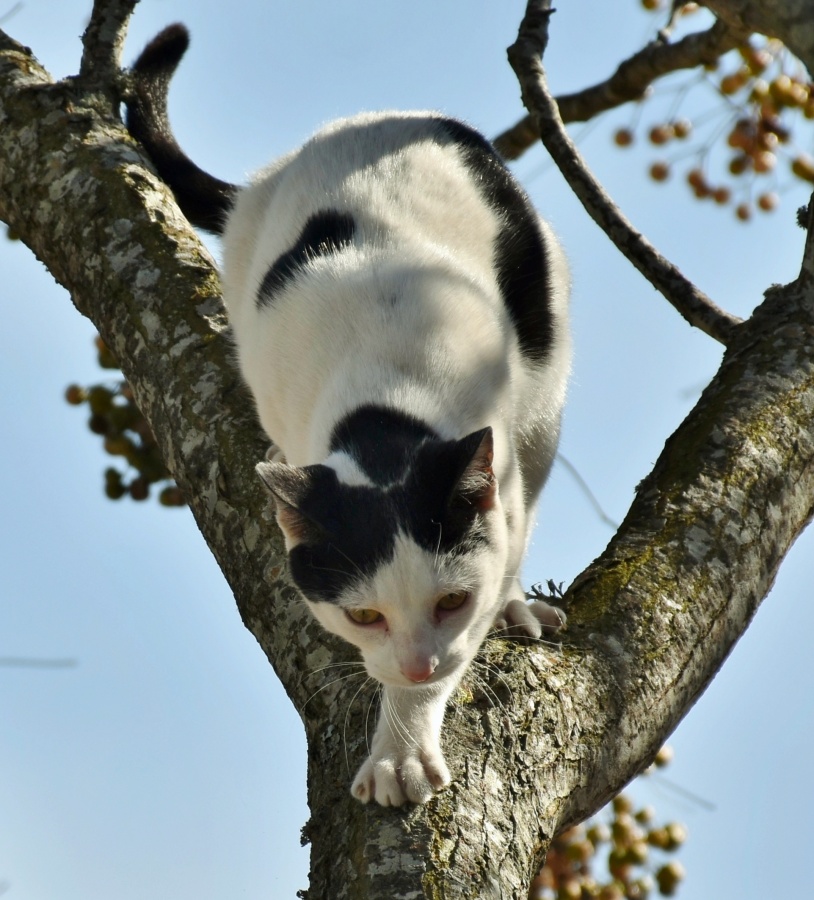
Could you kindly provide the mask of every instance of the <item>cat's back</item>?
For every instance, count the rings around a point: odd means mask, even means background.
[[[463,149],[475,145],[479,154],[494,154],[487,142],[466,125],[432,112],[385,112],[361,114],[329,123],[298,149],[260,171],[248,188],[241,190],[224,232],[224,281],[231,315],[255,305],[272,266],[300,242],[304,259],[328,254],[352,243],[382,255],[389,247],[405,254],[433,249],[450,254],[461,267],[488,275],[498,218],[484,200],[480,172],[474,170]],[[503,168],[495,156],[495,169]],[[299,240],[308,231],[306,244]]]
[[[452,435],[495,420],[495,410],[519,405],[510,394],[533,368],[536,372],[549,356],[557,327],[558,303],[551,285],[564,281],[557,270],[556,244],[491,145],[471,127],[433,112],[389,112],[359,115],[327,125],[299,149],[268,167],[239,195],[224,232],[224,294],[244,376],[255,396],[263,426],[292,457],[295,443],[307,458],[325,443],[313,435],[363,403],[391,405]]]

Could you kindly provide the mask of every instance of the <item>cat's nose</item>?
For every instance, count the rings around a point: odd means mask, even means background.
[[[434,658],[420,660],[416,660],[402,666],[401,669],[402,673],[406,678],[415,683],[421,683],[427,681],[433,674],[438,664],[438,660]]]

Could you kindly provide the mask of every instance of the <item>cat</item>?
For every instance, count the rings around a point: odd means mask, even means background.
[[[127,99],[129,131],[144,145],[191,223],[223,235],[222,285],[240,367],[272,446],[256,470],[273,498],[294,583],[321,626],[359,648],[367,673],[383,686],[379,719],[368,755],[351,785],[354,797],[384,805],[425,802],[451,781],[440,743],[447,701],[493,626],[536,637],[563,624],[560,611],[542,601],[529,604],[518,577],[537,499],[555,455],[571,358],[568,320],[569,275],[560,245],[487,140],[466,124],[434,112],[365,113],[330,123],[298,149],[267,166],[243,189],[207,175],[186,157],[172,136],[166,104],[169,81],[189,42],[186,28],[174,24],[150,43],[133,66],[133,94]]]

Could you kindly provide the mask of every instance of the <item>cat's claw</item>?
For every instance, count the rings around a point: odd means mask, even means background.
[[[400,806],[407,802],[422,804],[431,799],[435,792],[447,786],[451,780],[449,771],[440,751],[426,751],[414,746],[407,748],[394,746],[381,753],[373,752],[362,765],[354,780],[351,790],[352,794],[364,804],[373,800],[383,806]]]
[[[538,640],[544,632],[551,633],[558,631],[566,624],[566,616],[563,610],[544,601],[539,600],[528,603],[523,600],[513,599],[508,601],[501,614],[495,622],[495,627],[498,631]]]
[[[265,459],[269,462],[286,463],[286,460],[282,450],[273,442],[268,448],[265,454]]]

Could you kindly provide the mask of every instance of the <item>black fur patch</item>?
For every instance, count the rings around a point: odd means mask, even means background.
[[[343,451],[353,457],[368,478],[377,485],[386,486],[404,478],[421,443],[438,435],[428,426],[412,416],[393,409],[365,404],[343,419],[335,426],[331,437],[330,452]]]
[[[308,219],[296,243],[273,263],[266,274],[258,291],[257,300],[258,306],[273,303],[276,294],[280,291],[314,258],[336,253],[352,242],[355,231],[355,222],[351,215],[333,210],[326,210],[315,214]]]
[[[542,363],[547,359],[553,335],[552,317],[549,307],[549,269],[544,238],[535,212],[527,196],[517,183],[491,144],[477,131],[454,119],[440,118],[439,122],[450,137],[460,148],[464,161],[471,170],[486,202],[503,220],[503,227],[497,237],[494,249],[494,262],[503,299],[517,332],[521,351],[531,362]]]
[[[481,513],[466,495],[458,489],[460,480],[479,445],[483,432],[477,432],[459,441],[429,440],[418,447],[404,481],[387,487],[349,486],[339,481],[334,470],[322,465],[305,467],[307,485],[296,502],[297,510],[315,524],[314,538],[294,547],[288,556],[293,580],[310,600],[333,602],[354,582],[374,574],[376,569],[393,558],[397,534],[403,532],[428,552],[457,553],[467,552],[488,541]]]

